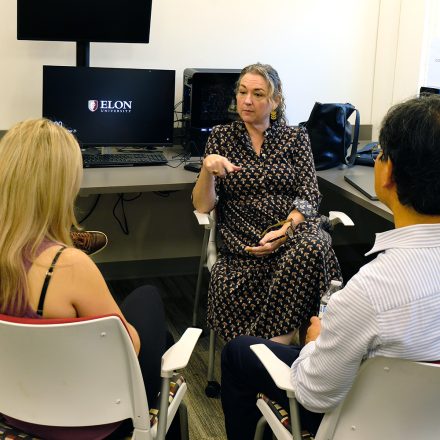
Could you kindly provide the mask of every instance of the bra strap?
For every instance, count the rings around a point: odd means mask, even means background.
[[[66,250],[66,246],[62,246],[57,252],[54,257],[50,266],[47,271],[42,289],[38,306],[37,313],[38,315],[43,316],[43,312],[45,299],[47,291],[55,266],[60,255],[65,248]]]

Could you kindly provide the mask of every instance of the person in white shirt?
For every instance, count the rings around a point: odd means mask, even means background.
[[[256,343],[264,343],[281,359],[291,365],[291,376],[296,389],[296,398],[302,406],[300,411],[303,426],[314,434],[324,413],[336,407],[347,395],[362,361],[378,355],[422,361],[440,361],[440,216],[440,95],[430,95],[408,100],[391,108],[385,117],[380,131],[379,142],[382,150],[375,162],[375,190],[380,200],[393,211],[395,230],[376,234],[376,242],[368,254],[379,253],[375,259],[361,268],[340,291],[332,295],[322,320],[312,316],[304,347],[289,346],[249,336],[243,336],[230,341],[222,352],[222,403],[228,440],[244,440],[253,439],[257,422],[260,416],[255,404],[257,392],[261,392],[288,408],[285,393],[277,388],[249,346]]]

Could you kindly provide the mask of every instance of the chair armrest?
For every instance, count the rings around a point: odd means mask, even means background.
[[[188,328],[177,342],[166,351],[162,357],[161,376],[164,377],[171,377],[174,371],[184,368],[188,363],[195,346],[202,332],[202,330],[198,328]]]
[[[196,210],[193,211],[196,217],[199,224],[199,225],[203,226],[207,229],[212,229],[215,225],[215,221],[214,216],[210,213],[202,213]]]
[[[354,223],[349,216],[342,212],[338,211],[330,211],[329,214],[329,219],[332,225],[334,226],[339,223],[341,223],[345,226],[354,226]]]
[[[255,344],[250,346],[264,366],[277,386],[279,388],[286,391],[289,397],[294,397],[295,389],[291,381],[291,371],[290,367],[282,361],[264,344]]]

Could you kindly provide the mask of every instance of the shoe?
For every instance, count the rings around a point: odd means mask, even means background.
[[[70,235],[73,243],[74,247],[83,251],[88,255],[93,255],[99,252],[104,249],[107,245],[108,239],[105,233],[98,231],[71,231]]]

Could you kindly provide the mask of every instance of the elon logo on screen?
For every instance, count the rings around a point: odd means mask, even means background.
[[[89,100],[88,103],[88,108],[91,112],[95,112],[98,108],[99,105],[98,100]]]
[[[92,100],[88,100],[88,108],[91,112],[95,112],[99,110],[99,112],[104,113],[131,113],[132,109],[132,101],[120,100],[115,101],[109,100],[96,100],[90,99]]]

